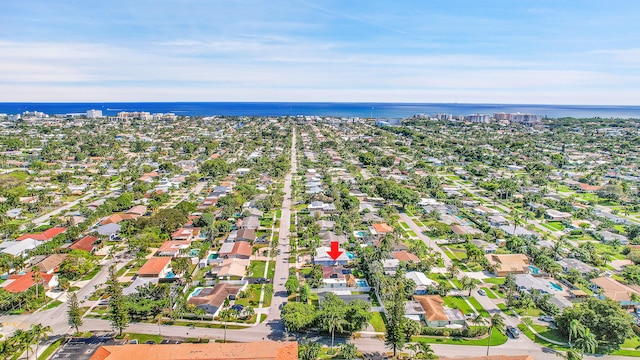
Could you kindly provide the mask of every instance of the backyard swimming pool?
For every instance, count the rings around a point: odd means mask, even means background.
[[[562,291],[562,287],[560,285],[553,282],[549,282],[551,287],[556,290],[558,291]]]
[[[536,266],[530,265],[527,267],[530,269],[530,273],[536,275],[540,274],[540,270]]]
[[[360,287],[368,287],[368,285],[366,281],[367,280],[364,280],[360,279],[356,281],[357,286]]]
[[[355,257],[355,255],[354,254],[350,252],[346,252],[346,254],[349,260],[350,259],[354,259]]]
[[[197,296],[200,292],[202,289],[202,287],[199,287],[195,289],[189,296],[189,298],[195,296]]]

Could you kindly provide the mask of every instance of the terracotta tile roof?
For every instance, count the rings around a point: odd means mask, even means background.
[[[191,242],[187,241],[181,241],[169,240],[171,241],[166,241],[162,244],[158,250],[160,252],[172,252],[179,253],[179,251],[183,248],[189,248]]]
[[[442,298],[438,295],[422,295],[420,296],[414,296],[414,300],[418,301],[421,305],[425,311],[425,319],[429,321],[434,321],[449,320],[444,310],[443,306],[444,302]]]
[[[581,190],[586,191],[598,191],[602,189],[602,186],[598,186],[582,183],[581,183],[578,185]]]
[[[252,252],[251,245],[247,242],[241,241],[237,241],[239,242],[235,242],[234,246],[230,254],[233,255],[238,255],[251,256]]]
[[[164,268],[171,262],[171,257],[151,257],[138,271],[138,275],[159,275]]]
[[[122,221],[127,220],[135,219],[139,216],[135,214],[128,214],[118,213],[110,216],[104,220],[99,224],[104,225],[112,223],[117,224]]]
[[[409,262],[420,262],[420,259],[415,255],[407,251],[403,250],[401,251],[396,251],[391,253],[392,257],[400,261]]]
[[[159,360],[186,360],[190,359],[225,360],[298,360],[298,342],[283,342],[261,341],[262,342],[240,343],[179,344],[131,344],[116,346],[101,346],[89,360],[127,360],[136,359]]]
[[[393,232],[393,228],[387,224],[385,223],[377,223],[379,224],[374,224],[372,225],[374,229],[377,233],[389,233]]]
[[[93,250],[93,244],[99,239],[96,237],[87,235],[79,240],[78,240],[72,244],[69,248],[73,250],[84,250],[90,252]]]
[[[19,275],[9,275],[7,282],[13,280],[5,286],[4,285],[4,289],[9,292],[14,293],[23,292],[35,285],[33,278],[33,272],[29,272]],[[40,272],[40,274],[45,284],[50,282],[54,274],[48,274]]]
[[[200,230],[200,228],[194,228],[180,228],[175,231],[171,234],[171,238],[174,240],[186,239],[190,239],[199,236]]]
[[[50,240],[57,235],[63,233],[68,228],[64,227],[55,227],[57,228],[52,228],[45,231],[41,233],[31,233],[25,234],[17,238],[16,240],[24,240],[29,238],[40,241],[46,241]]]

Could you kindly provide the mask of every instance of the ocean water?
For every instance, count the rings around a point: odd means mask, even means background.
[[[127,103],[0,103],[0,114],[17,114],[26,111],[40,111],[50,115],[84,113],[90,109],[102,110],[104,116],[115,115],[121,111],[146,111],[152,113],[173,113],[177,115],[196,116],[224,115],[229,116],[286,116],[307,115],[368,118],[404,118],[417,114],[426,114],[447,113],[455,115],[490,114],[501,112],[510,113],[528,113],[537,114],[553,118],[566,117],[586,118],[591,117],[614,118],[640,118],[640,106],[582,105],[487,104],[431,103],[352,103],[286,102],[129,102]]]

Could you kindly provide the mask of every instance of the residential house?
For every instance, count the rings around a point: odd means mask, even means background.
[[[25,240],[19,241],[7,241],[0,243],[0,252],[10,255],[14,257],[27,257],[28,251],[36,248],[41,242],[37,240],[31,239],[30,238]]]
[[[161,245],[156,254],[156,256],[166,256],[175,257],[179,255],[181,251],[185,251],[190,248],[191,242],[187,241],[177,241],[169,240],[171,241],[166,241]]]
[[[460,310],[448,308],[444,306],[444,300],[438,295],[414,295],[413,298],[414,302],[411,302],[411,309],[420,311],[416,304],[417,302],[424,313],[417,314],[421,320],[429,327],[442,327],[454,325],[458,325],[460,327],[464,327],[466,323],[464,316]],[[407,305],[405,305],[405,312],[407,309]]]
[[[252,249],[250,243],[246,241],[239,241],[235,242],[224,242],[219,251],[220,257],[224,259],[231,259],[235,258],[240,259],[249,259],[252,253]]]
[[[414,294],[419,295],[423,295],[427,293],[430,288],[434,288],[437,286],[437,282],[433,280],[428,278],[424,273],[416,271],[405,272],[404,277],[413,281],[416,285],[414,292]]]
[[[245,217],[237,222],[237,228],[240,229],[248,229],[257,230],[260,226],[260,220],[256,217]]]
[[[580,274],[584,275],[593,272],[596,268],[581,261],[581,260],[570,258],[565,258],[558,261],[557,262],[562,268],[564,272],[568,272],[569,270],[573,269],[577,270]]]
[[[354,275],[352,275],[350,270],[346,270],[341,266],[322,266],[323,276],[323,288],[337,288],[356,287],[357,285],[356,279]]]
[[[416,255],[405,250],[402,250],[398,251],[393,251],[391,254],[392,257],[397,260],[403,262],[412,262],[416,263],[420,262],[420,260]]]
[[[491,226],[493,226],[498,227],[503,225],[507,225],[508,223],[507,219],[504,216],[500,215],[492,215],[488,217],[488,221]]]
[[[48,241],[52,239],[56,236],[64,232],[68,228],[62,227],[55,227],[44,231],[40,233],[31,233],[25,234],[21,236],[16,239],[18,241],[26,240],[27,239],[31,239],[39,241]]]
[[[524,291],[531,292],[534,288],[544,294],[556,293],[562,290],[560,286],[546,279],[539,277],[535,277],[530,274],[515,274],[515,280],[518,291]]]
[[[256,240],[256,233],[254,229],[243,228],[243,229],[238,230],[236,236],[235,241],[247,241],[252,242]]]
[[[486,257],[491,265],[495,267],[494,275],[501,277],[510,274],[526,274],[531,270],[528,268],[529,264],[529,260],[527,256],[523,254],[487,254]]]
[[[4,288],[8,292],[13,293],[17,293],[26,291],[32,287],[36,284],[34,278],[34,274],[32,271],[23,274],[19,274],[9,275],[8,279],[1,284],[0,283],[0,287]],[[40,272],[40,275],[42,279],[42,283],[38,283],[42,285],[46,291],[53,288],[58,285],[58,276],[54,274],[51,274]]]
[[[599,277],[591,280],[591,290],[597,293],[599,298],[604,299],[605,297],[613,300],[619,303],[623,307],[640,306],[640,286],[636,285],[631,285],[631,286],[623,284],[614,279],[606,277]]]
[[[119,234],[121,227],[121,225],[113,223],[108,223],[110,224],[103,225],[97,228],[96,230],[98,234],[109,237],[110,240],[115,240],[119,239]]]
[[[333,213],[337,210],[336,209],[335,205],[332,203],[326,203],[319,201],[313,201],[312,203],[308,205],[308,209],[310,213],[320,212],[323,213]]]
[[[487,254],[492,254],[496,252],[499,246],[496,244],[489,243],[483,240],[475,239],[470,241],[472,242],[471,243],[475,245],[482,250]]]
[[[400,260],[393,258],[395,259],[385,259],[381,260],[384,272],[387,275],[394,275],[398,269],[400,264]]]
[[[473,212],[479,215],[485,216],[496,215],[500,213],[496,210],[483,205],[482,205],[475,207],[473,210]]]
[[[171,263],[171,257],[150,257],[147,261],[138,271],[138,277],[149,277],[162,278],[173,277],[170,275],[174,274],[170,271]]]
[[[339,245],[342,245],[348,242],[348,240],[346,236],[342,235],[338,235],[333,232],[325,231],[327,232],[324,232],[320,233],[321,241],[322,245],[329,246],[333,242],[338,242]]]
[[[226,278],[244,278],[246,275],[247,269],[250,263],[250,259],[234,258],[226,258],[228,259],[223,259],[222,263],[211,270],[211,272],[221,279]]]
[[[147,210],[147,207],[143,205],[137,205],[126,211],[125,214],[130,214],[138,216],[142,216],[146,214]]]
[[[171,239],[175,241],[187,241],[191,242],[199,239],[200,233],[200,228],[195,227],[193,228],[180,228],[175,231],[171,234]]]
[[[481,356],[459,357],[455,358],[439,357],[440,360],[535,360],[531,355],[491,355],[489,356]]]
[[[43,273],[50,274],[54,273],[59,268],[63,261],[67,258],[68,254],[51,254],[45,258],[41,261],[35,264],[35,266],[39,271]]]
[[[250,207],[243,210],[243,215],[249,217],[262,218],[264,213],[260,210],[254,207]]]
[[[616,234],[606,230],[596,232],[601,238],[603,243],[607,243],[612,241],[615,240],[619,241],[621,245],[627,245],[629,240],[626,236],[618,234]]]
[[[321,231],[332,230],[335,226],[335,221],[323,220],[319,220],[315,223],[320,227]]]
[[[313,264],[320,265],[328,266],[341,265],[345,265],[351,260],[344,248],[338,248],[341,253],[335,260],[328,254],[332,249],[329,247],[322,246],[315,249],[315,254],[312,259]]]
[[[555,221],[561,221],[570,219],[572,215],[570,213],[564,212],[559,211],[554,209],[547,209],[545,212],[545,218]]]
[[[125,220],[130,220],[135,219],[140,215],[132,214],[121,213],[117,213],[104,218],[103,218],[99,225],[116,224],[117,224]]]
[[[452,232],[458,235],[476,235],[483,234],[483,232],[482,231],[471,226],[464,224],[466,225],[450,225],[450,228]]]
[[[133,359],[166,360],[204,359],[211,360],[298,360],[298,343],[294,341],[280,342],[264,341],[245,343],[221,343],[193,344],[189,343],[177,344],[164,344],[160,345],[148,344],[104,345],[99,347],[89,360],[129,360]]]
[[[392,227],[385,222],[381,223],[372,224],[369,228],[369,230],[372,235],[379,235],[384,236],[382,235],[393,233],[393,227]]]
[[[68,249],[75,250],[84,250],[93,253],[97,248],[95,244],[98,240],[98,238],[94,236],[87,235],[71,244]]]
[[[186,303],[194,305],[205,310],[209,314],[213,315],[214,317],[218,315],[226,300],[235,300],[239,292],[242,291],[242,286],[233,285],[228,283],[217,283],[213,288],[209,287],[202,288],[196,295],[192,295]]]
[[[513,227],[515,226],[509,225],[505,225],[498,227],[504,232],[512,236],[538,236],[538,234],[523,227],[519,226]]]

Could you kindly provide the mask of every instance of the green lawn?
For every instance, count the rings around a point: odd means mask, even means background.
[[[98,265],[94,270],[84,276],[81,280],[86,281],[86,280],[90,280],[99,272],[101,268]]]
[[[251,261],[248,271],[247,276],[250,277],[264,277],[265,269],[266,265],[266,261]]]
[[[474,339],[452,338],[431,337],[423,336],[416,336],[412,337],[412,341],[417,342],[425,342],[435,344],[467,345],[486,346],[488,342],[488,337],[484,339]],[[508,339],[507,335],[502,333],[498,329],[493,329],[491,339],[490,346],[496,346],[504,344]]]
[[[404,229],[408,229],[410,228],[409,225],[404,222],[399,222],[399,223]]]
[[[42,310],[46,310],[54,308],[62,304],[62,302],[58,300],[55,300],[51,302]]]
[[[541,339],[534,334],[527,326],[523,324],[519,324],[518,327],[522,333],[526,335],[529,339],[541,345],[554,349],[566,350],[567,348],[554,344],[551,343]]]
[[[481,315],[485,318],[490,318],[491,315],[486,311],[478,301],[478,300],[472,297],[471,296],[468,300],[478,312]]]
[[[448,306],[449,308],[453,308],[458,309],[464,314],[474,313],[473,309],[466,303],[462,297],[456,296],[447,296],[443,298],[444,302],[444,305]]]
[[[49,358],[61,345],[64,339],[64,337],[62,337],[57,340],[48,346],[44,352],[36,359],[40,360],[45,360]]]
[[[383,317],[383,314],[379,312],[372,312],[372,316],[370,322],[376,332],[384,332],[386,329]]]
[[[234,303],[246,306],[251,306],[257,308],[259,304],[261,290],[262,286],[261,284],[252,284],[247,286],[248,287],[243,298],[238,298]],[[265,294],[263,306],[269,306],[271,302],[271,296],[267,296],[269,293]],[[268,290],[268,288],[273,289],[273,284],[265,284],[265,290]]]
[[[501,296],[489,288],[485,287],[481,288],[485,291],[487,295],[490,299],[494,299],[501,298]]]
[[[560,342],[566,342],[569,341],[562,336],[561,336],[556,329],[551,329],[550,327],[542,325],[533,324],[533,329],[541,335],[551,340],[557,341]]]
[[[485,278],[484,281],[485,283],[489,283],[493,284],[500,285],[504,284],[505,278],[503,277],[498,277],[494,278]]]
[[[559,221],[550,221],[545,224],[542,225],[548,225],[552,230],[561,231],[565,229],[565,226]]]
[[[525,309],[517,308],[516,311],[520,316],[528,316],[537,317],[541,315],[542,315],[542,311],[540,309],[534,308],[529,308]]]
[[[163,338],[159,335],[142,334],[132,333],[124,333],[123,335],[127,336],[129,340],[137,339],[139,343],[143,344],[144,343],[148,341],[153,341],[157,344],[160,344]]]

